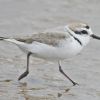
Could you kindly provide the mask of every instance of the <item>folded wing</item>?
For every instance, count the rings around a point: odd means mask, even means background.
[[[33,36],[26,37],[16,38],[16,40],[27,43],[29,43],[29,44],[35,41],[38,42],[50,45],[55,46],[57,46],[58,45],[60,41],[67,39],[69,36],[70,35],[66,34],[68,33],[63,30],[60,30],[59,28],[51,31],[47,31],[35,34],[31,35]]]

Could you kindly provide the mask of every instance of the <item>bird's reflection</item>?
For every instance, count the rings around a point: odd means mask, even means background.
[[[24,99],[25,100],[50,100],[55,97],[50,96],[50,94],[48,95],[41,95],[42,94],[44,94],[43,90],[44,92],[44,89],[42,88],[38,89],[40,88],[29,88],[27,83],[20,83],[19,87],[20,89],[20,96],[21,94]],[[36,91],[41,91],[41,93],[40,92],[37,94],[35,96],[35,93]],[[32,91],[34,94],[32,96]],[[39,95],[39,93],[41,94]]]
[[[25,99],[26,100],[31,100],[29,98],[27,86],[27,85],[26,81],[25,83],[20,83],[19,85],[20,89],[20,93]]]
[[[24,82],[26,83],[20,83],[19,86],[20,89],[20,93],[24,99],[25,100],[52,100],[50,99],[54,100],[62,96],[63,96],[63,95],[68,93],[72,87],[66,89],[62,91],[63,90],[56,92],[58,93],[52,94],[52,93],[48,95],[41,96],[41,95],[39,96],[38,94],[38,96],[34,94],[33,95],[29,93],[31,92],[29,91],[38,91],[39,89],[36,90],[36,88],[34,89],[29,89],[28,84],[29,83]],[[42,88],[41,88],[40,92],[41,90],[41,94],[44,92],[42,91],[48,92]]]

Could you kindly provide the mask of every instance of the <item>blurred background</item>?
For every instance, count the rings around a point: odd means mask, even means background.
[[[19,48],[12,44],[1,41],[0,42],[0,100],[68,100],[100,100],[100,45],[100,41],[92,40],[90,44],[83,50],[81,54],[76,57],[70,58],[72,59],[65,60],[62,64],[64,71],[74,80],[80,84],[79,86],[73,87],[71,83],[67,80],[59,73],[57,64],[55,63],[49,62],[31,57],[30,66],[30,74],[24,79],[20,82],[17,81],[18,76],[25,70],[26,66],[26,55],[22,52],[19,49]],[[98,0],[0,0],[0,36],[16,37],[17,36],[22,37],[22,36],[34,34],[34,32],[40,32],[45,30],[48,29],[60,26],[63,26],[73,21],[82,21],[87,23],[91,26],[94,33],[100,36],[100,1]]]

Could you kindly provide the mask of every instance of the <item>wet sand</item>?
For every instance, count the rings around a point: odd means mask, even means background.
[[[0,44],[0,100],[90,100],[100,100],[100,41],[94,40],[92,40],[90,44],[77,56],[70,59],[66,60],[62,63],[62,66],[65,72],[74,80],[79,83],[79,86],[72,86],[72,84],[63,76],[62,76],[58,70],[58,67],[56,63],[49,62],[31,57],[30,64],[30,74],[24,79],[19,82],[18,81],[17,79],[21,73],[25,71],[26,65],[26,55],[22,52],[20,51],[18,47],[17,47],[11,43],[9,43],[1,41]],[[100,1],[98,0],[0,0],[0,36],[6,36],[10,37],[17,36],[22,36],[34,34],[34,32],[40,32],[47,29],[59,26],[66,25],[68,22],[77,20],[84,21],[90,24],[94,33],[100,36]]]

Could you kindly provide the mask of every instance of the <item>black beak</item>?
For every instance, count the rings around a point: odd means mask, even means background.
[[[92,38],[100,40],[100,37],[93,34],[91,36]]]

